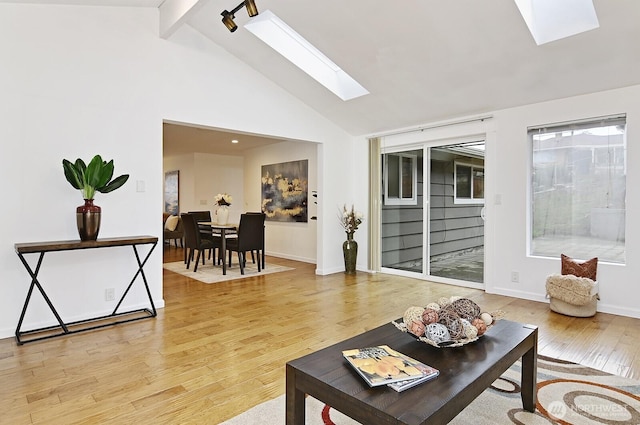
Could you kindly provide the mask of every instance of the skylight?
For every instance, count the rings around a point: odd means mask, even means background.
[[[331,91],[345,101],[369,94],[369,92],[330,59],[269,10],[267,10],[252,18],[243,26],[250,32]]]
[[[594,29],[600,26],[595,11],[592,0],[514,0],[520,11],[537,45],[543,44]]]

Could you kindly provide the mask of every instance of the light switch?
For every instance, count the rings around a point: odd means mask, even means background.
[[[207,205],[207,201],[206,199],[204,200],[200,200],[200,205]]]
[[[137,183],[137,192],[145,192],[145,181],[143,180],[139,180],[135,183]]]

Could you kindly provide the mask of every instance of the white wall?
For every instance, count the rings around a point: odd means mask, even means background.
[[[640,85],[627,88],[575,97],[495,112],[495,145],[489,148],[487,161],[488,175],[493,175],[490,194],[487,199],[494,200],[496,195],[501,195],[501,204],[487,203],[487,222],[492,221],[488,247],[492,273],[486,276],[486,291],[541,301],[545,300],[545,280],[548,274],[560,272],[560,262],[558,258],[536,258],[527,256],[527,216],[529,212],[528,172],[530,155],[526,128],[532,126],[623,113],[627,113],[627,156],[628,170],[626,186],[626,265],[598,262],[598,278],[600,289],[599,311],[636,317],[640,317],[640,308],[635,297],[637,277],[640,272],[640,265],[635,260],[640,249],[640,223],[633,214],[640,209],[640,169],[634,166],[640,158],[639,142],[640,138]],[[511,283],[510,277],[511,270],[519,272],[520,283]]]
[[[304,142],[284,142],[246,151],[244,172],[245,176],[245,211],[261,211],[261,167],[264,165],[308,159],[308,188],[309,192],[308,205],[308,217],[318,216],[318,209],[311,192],[318,189],[318,177],[317,144]],[[310,220],[306,223],[302,223],[267,221],[265,225],[265,250],[268,255],[308,262],[315,263],[317,256],[317,220]]]
[[[528,187],[530,151],[526,127],[622,113],[627,113],[627,159],[628,165],[626,203],[627,209],[626,232],[626,265],[599,262],[598,277],[600,288],[599,311],[640,318],[640,308],[635,297],[637,276],[640,272],[640,265],[635,261],[640,250],[640,221],[634,219],[633,213],[640,209],[640,168],[633,166],[640,158],[640,101],[640,85],[627,88],[603,92],[492,112],[493,118],[480,122],[440,127],[422,131],[408,131],[383,139],[383,146],[394,146],[457,138],[479,134],[486,134],[485,189],[486,193],[485,250],[485,288],[487,292],[546,302],[545,279],[550,274],[560,272],[560,258],[536,258],[527,255],[529,201]],[[366,159],[354,154],[355,166],[364,173]],[[354,150],[364,152],[367,144],[366,138],[360,138]],[[519,272],[519,283],[511,283],[511,271]],[[496,195],[502,200],[496,204]]]
[[[232,204],[229,208],[229,219],[233,222],[238,222],[243,209],[244,199],[244,182],[243,165],[244,161],[243,157],[235,156],[208,154],[197,153],[195,157],[196,183],[196,205],[193,210],[210,210],[214,219],[217,208],[215,201],[215,196],[219,193],[226,193],[232,196]]]
[[[236,223],[243,211],[244,197],[244,182],[243,167],[244,159],[240,156],[221,155],[201,153],[194,153],[185,155],[165,156],[163,162],[165,172],[180,170],[179,191],[180,212],[197,211],[210,211],[214,220],[217,207],[214,197],[219,193],[227,193],[232,196],[232,204],[229,210],[229,220]]]
[[[7,225],[0,227],[0,338],[13,334],[30,280],[13,250],[13,243],[22,242],[77,239],[74,208],[82,203],[81,196],[68,185],[62,173],[61,159],[89,158],[97,153],[115,161],[116,173],[131,173],[131,181],[114,193],[96,196],[96,203],[104,208],[100,237],[149,234],[162,238],[158,215],[163,207],[162,121],[166,120],[322,143],[329,155],[351,145],[354,139],[186,25],[166,41],[158,38],[158,13],[156,9],[0,4],[0,93],[0,177],[4,181],[7,206],[1,214]],[[62,316],[68,320],[111,311],[113,303],[104,301],[105,287],[124,288],[135,271],[135,261],[129,249],[113,249],[52,254],[46,255],[40,279],[55,303],[60,303]],[[162,252],[157,248],[145,269],[156,305],[162,308]],[[41,301],[29,309],[25,329],[54,320]],[[330,176],[317,184],[326,187],[330,204],[339,204],[337,191],[349,189]],[[342,259],[332,251],[319,253],[319,271],[338,267]],[[342,238],[330,232],[323,236],[329,247],[340,244]],[[127,301],[131,306],[145,303],[142,291],[138,291]],[[136,192],[137,180],[145,183],[145,192]],[[343,152],[336,165],[349,163]]]

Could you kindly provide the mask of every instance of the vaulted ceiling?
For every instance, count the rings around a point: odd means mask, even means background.
[[[179,18],[168,30],[161,24],[161,35],[171,40],[171,32],[181,25],[189,25],[255,69],[352,135],[370,134],[554,99],[640,84],[640,0],[593,0],[600,25],[597,29],[539,46],[534,41],[514,2],[510,0],[409,0],[399,1],[377,0],[255,0],[259,11],[270,9],[362,84],[371,94],[344,102],[268,47],[242,26],[250,19],[244,9],[236,14],[237,31],[231,34],[221,22],[220,12],[236,7],[241,0],[27,0],[22,3],[71,4],[150,7],[160,8],[160,19],[173,15]]]
[[[234,7],[239,0],[218,0],[205,3],[189,20],[190,25],[353,135],[368,134],[451,118],[632,85],[640,83],[640,0],[596,0],[594,4],[600,25],[598,29],[539,46],[534,41],[514,1],[442,0],[409,0],[399,1],[377,0],[255,0],[259,10],[271,10],[344,69],[370,91],[369,95],[344,102],[288,62],[242,27],[249,19],[244,10],[237,13],[238,30],[231,34],[220,22],[220,11]]]

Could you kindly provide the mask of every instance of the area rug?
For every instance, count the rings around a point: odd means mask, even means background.
[[[514,424],[536,425],[540,424],[581,425],[612,424],[640,424],[640,381],[619,377],[577,364],[539,356],[538,365],[538,400],[536,412],[523,411],[520,396],[520,362],[516,363],[449,423],[456,425],[481,425]],[[226,425],[283,424],[285,420],[285,395],[261,404],[222,424]],[[358,423],[314,399],[307,396],[306,407],[306,425],[354,425]],[[428,381],[420,385],[429,385]]]
[[[245,274],[241,275],[239,266],[237,262],[230,267],[227,266],[226,275],[222,275],[222,266],[218,265],[213,265],[212,261],[208,260],[204,265],[199,264],[197,272],[193,272],[193,263],[191,264],[190,269],[186,269],[186,264],[182,261],[163,264],[163,268],[199,281],[207,284],[218,283],[231,280],[247,278],[286,271],[294,269],[292,268],[271,263],[267,263],[267,267],[258,272],[256,264],[248,262],[244,269]]]

